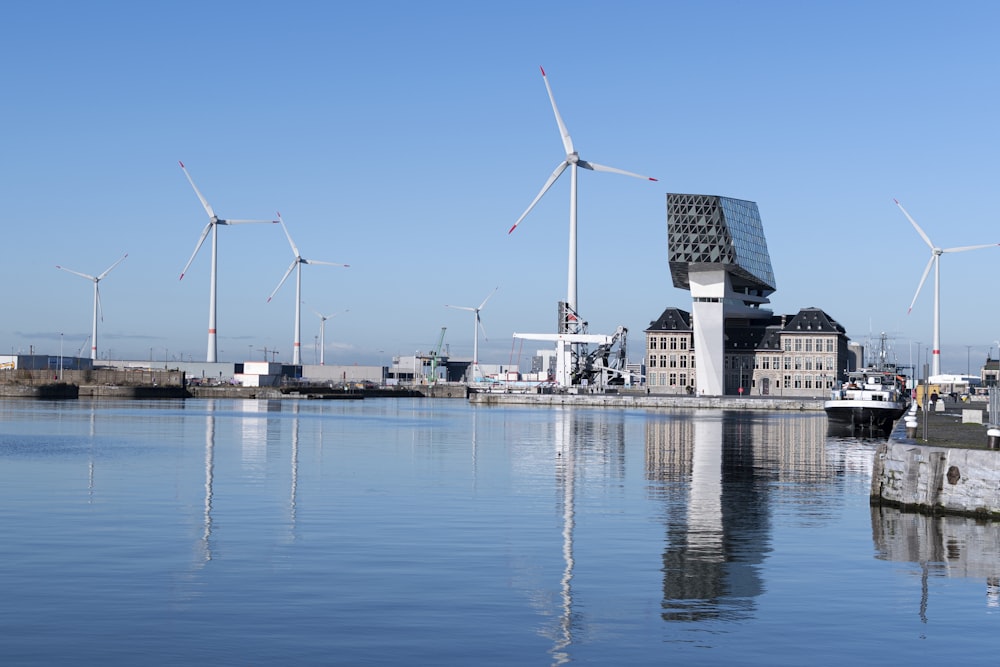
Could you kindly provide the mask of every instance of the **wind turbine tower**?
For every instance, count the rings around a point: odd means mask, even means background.
[[[484,335],[484,339],[486,339],[486,333],[481,321],[480,312],[484,307],[488,301],[498,289],[498,285],[483,301],[478,307],[467,307],[446,305],[446,307],[462,310],[470,311],[474,313],[474,342],[472,372],[472,382],[478,382],[481,376],[479,372],[478,345],[478,334],[481,329]]]
[[[180,275],[181,281],[194,260],[209,233],[212,233],[212,247],[210,289],[207,355],[206,363],[215,363],[217,359],[217,244],[218,226],[254,223],[276,223],[276,220],[231,220],[219,218],[215,213],[212,207],[198,189],[183,163],[179,162],[180,166],[208,215],[209,221],[202,233],[191,256]]]
[[[99,283],[102,280],[127,257],[127,253],[98,276],[93,276],[86,274],[58,265],[55,267],[87,279],[92,281],[94,286],[93,309],[93,317],[91,339],[91,359],[96,361],[98,348],[97,341],[97,332],[99,313],[101,309],[100,304],[100,298]]]
[[[313,312],[319,317],[321,321],[320,344],[320,358],[319,362],[321,366],[325,364],[325,322],[329,319],[336,316],[337,313],[329,315],[324,315],[314,310]],[[349,308],[347,310],[341,312],[349,312]]]
[[[940,256],[945,253],[951,253],[1000,246],[1000,243],[994,243],[943,249],[936,246],[932,243],[928,236],[908,213],[899,201],[894,199],[894,201],[931,250],[931,256],[925,268],[908,311],[911,312],[929,272],[933,264],[935,277],[934,288],[933,337],[931,376],[941,375],[940,365]]]
[[[277,286],[266,301],[269,302],[281,287],[292,271],[296,269],[296,296],[293,353],[292,365],[300,365],[301,360],[301,267],[305,264],[311,264],[344,267],[350,267],[346,264],[338,264],[324,261],[303,259],[292,239],[281,217],[280,212],[277,212],[278,220],[291,247],[294,257],[293,261]]]
[[[611,172],[655,182],[657,179],[581,159],[559,112],[544,69],[540,68],[559,130],[565,152],[565,156],[552,173],[535,198],[510,229],[508,233],[513,232],[566,169],[570,168],[571,181],[570,192],[569,237],[567,304],[574,313],[578,313],[577,292],[577,179],[578,167],[594,171]]]

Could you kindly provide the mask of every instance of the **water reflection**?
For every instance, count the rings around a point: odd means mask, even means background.
[[[993,608],[1000,607],[1000,524],[955,516],[930,516],[914,513],[906,513],[894,508],[873,506],[871,510],[872,531],[877,560],[914,563],[920,566],[921,594],[918,614],[926,624],[929,601],[928,580],[934,577],[972,578],[985,580],[986,606]]]
[[[693,622],[715,619],[737,620],[750,617],[755,609],[754,599],[765,590],[758,569],[770,551],[772,505],[768,497],[773,484],[793,477],[800,482],[833,475],[825,463],[824,421],[813,418],[776,420],[734,412],[705,410],[683,418],[647,418],[645,457],[647,478],[660,484],[654,490],[677,513],[667,518],[666,548],[663,554],[663,595],[661,616],[664,620]]]
[[[212,514],[214,467],[215,423],[214,412],[216,408],[215,399],[206,399],[205,454],[204,475],[205,473],[203,513],[203,528],[201,541],[199,546],[202,562],[206,563],[212,560],[211,536],[212,532]]]

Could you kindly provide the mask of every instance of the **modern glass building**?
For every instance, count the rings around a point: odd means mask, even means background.
[[[775,280],[757,205],[753,202],[712,195],[667,194],[667,215],[669,262],[674,287],[690,290],[690,272],[708,269],[715,270],[722,268],[730,275],[733,289],[738,292],[751,291],[764,298],[775,291]]]
[[[760,307],[770,302],[767,297],[775,291],[775,280],[757,205],[753,202],[712,195],[667,194],[667,214],[669,265],[674,286],[691,292],[693,333],[696,362],[696,383],[699,393],[721,395],[725,391],[727,319],[744,326],[770,318],[773,313]]]

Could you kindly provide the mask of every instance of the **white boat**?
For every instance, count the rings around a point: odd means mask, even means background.
[[[829,399],[824,404],[824,409],[831,424],[849,428],[853,431],[865,429],[887,434],[892,429],[893,425],[906,411],[909,405],[909,393],[906,387],[906,378],[898,374],[895,365],[886,361],[885,337],[883,333],[878,363],[870,367],[848,372],[847,379],[840,388],[833,391]]]

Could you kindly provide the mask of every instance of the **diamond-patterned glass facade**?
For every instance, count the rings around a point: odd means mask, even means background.
[[[674,286],[683,289],[690,289],[689,270],[699,268],[723,268],[730,274],[733,287],[738,290],[749,289],[766,296],[775,291],[775,282],[762,225],[756,203],[712,195],[667,194],[667,213],[669,264]]]

